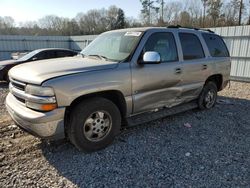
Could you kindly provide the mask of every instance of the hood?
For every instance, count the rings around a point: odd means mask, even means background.
[[[12,60],[8,60],[0,61],[0,66],[4,66],[14,64],[15,64],[19,61],[15,60],[11,59]]]
[[[84,58],[80,56],[74,56],[76,57],[71,57],[52,59],[33,62],[20,65],[16,66],[9,71],[9,75],[10,77],[18,80],[23,82],[37,84],[39,85],[46,80],[56,77],[72,74],[77,73],[106,69],[115,68],[118,63],[117,62],[113,62],[97,59],[93,57],[94,58]]]

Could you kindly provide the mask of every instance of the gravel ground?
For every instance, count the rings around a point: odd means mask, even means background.
[[[89,154],[82,153],[75,149],[70,143],[63,141],[52,143],[46,143],[22,131],[14,125],[7,114],[3,103],[7,92],[7,84],[0,83],[0,160],[0,187],[124,187],[246,187],[250,187],[250,83],[231,82],[231,88],[220,92],[217,105],[211,110],[205,111],[193,110],[146,124],[124,131],[115,141],[112,145],[104,150]]]

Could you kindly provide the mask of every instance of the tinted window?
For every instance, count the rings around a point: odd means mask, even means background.
[[[213,34],[204,34],[206,33],[202,34],[205,41],[209,50],[211,56],[214,57],[228,57],[229,55],[229,53],[225,44],[221,37],[218,36]]]
[[[45,55],[45,52],[40,52],[33,57],[37,59],[37,60],[41,60],[44,59]]]
[[[54,51],[47,51],[46,54],[47,59],[54,58],[56,58],[56,52]]]
[[[39,53],[36,55],[37,60],[38,60],[46,59],[55,58],[55,52],[53,51],[43,51]]]
[[[179,35],[181,43],[184,59],[185,60],[199,59],[204,57],[204,54],[202,46],[199,39],[196,35],[189,33],[180,33]]]
[[[178,58],[175,40],[172,34],[170,33],[155,33],[150,36],[145,45],[144,48],[143,52],[151,51],[155,51],[159,53],[161,57],[161,61],[164,62],[178,61]]]
[[[76,55],[72,52],[70,51],[66,51],[62,50],[60,51],[56,51],[56,56],[59,57],[64,57],[72,56]]]

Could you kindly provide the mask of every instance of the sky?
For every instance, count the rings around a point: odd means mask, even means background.
[[[91,9],[96,9],[107,8],[112,5],[116,5],[118,7],[123,9],[127,17],[132,17],[137,18],[140,13],[141,5],[139,0],[0,0],[0,17],[7,16],[11,16],[17,23],[22,22],[31,21],[35,21],[42,17],[46,15],[56,15],[60,17],[74,18],[78,12],[86,12]]]

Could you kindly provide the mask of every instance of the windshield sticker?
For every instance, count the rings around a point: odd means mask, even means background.
[[[127,32],[126,31],[125,36],[137,36],[137,37],[141,35],[142,32]]]

